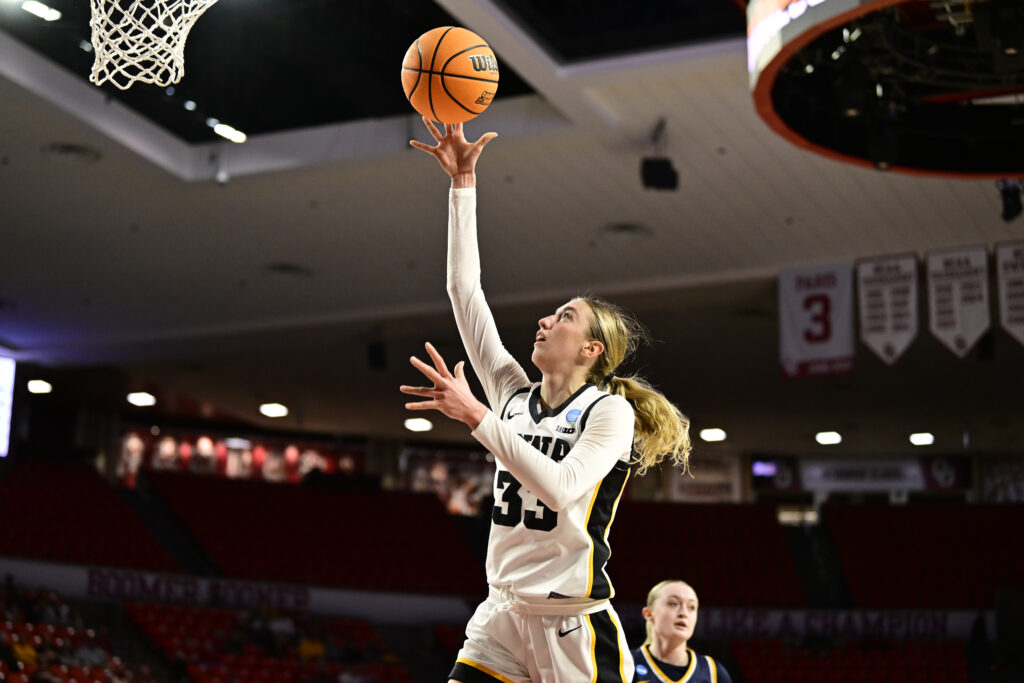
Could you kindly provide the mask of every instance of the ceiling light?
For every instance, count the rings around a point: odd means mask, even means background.
[[[52,392],[52,386],[48,381],[37,379],[27,381],[27,388],[30,393],[35,394],[48,394]]]
[[[805,72],[805,73],[810,74],[814,73],[815,68],[813,64],[808,63],[804,68]]]
[[[219,123],[219,120],[213,117],[208,117],[206,120],[206,125],[212,128],[216,127]]]
[[[127,401],[131,404],[138,407],[146,407],[156,405],[156,397],[148,392],[132,392],[127,395]]]
[[[842,442],[842,437],[838,432],[832,431],[827,431],[825,432],[820,432],[815,435],[815,438],[818,443],[822,445],[835,445]]]
[[[190,111],[194,111],[197,107],[196,103],[191,100],[186,100],[183,105],[186,110]]]
[[[36,0],[27,0],[20,5],[23,10],[44,20],[50,22],[55,21],[60,19],[62,15],[60,11],[50,7]]]
[[[922,433],[914,433],[909,436],[910,443],[916,446],[924,446],[933,444],[935,439],[933,434],[926,432]]]
[[[726,440],[726,432],[719,428],[706,428],[700,430],[699,435],[701,439],[707,442],[718,442]]]
[[[409,418],[404,421],[405,428],[414,432],[423,432],[430,431],[433,427],[432,422],[425,418]]]
[[[277,418],[287,416],[289,413],[288,408],[282,404],[278,403],[265,403],[260,405],[259,410],[262,415],[272,418]]]
[[[79,44],[80,49],[86,52],[92,52],[93,48],[92,44],[88,41],[82,39]]]
[[[222,123],[216,123],[213,127],[215,133],[235,143],[242,143],[246,141],[247,135],[242,132],[229,125]]]

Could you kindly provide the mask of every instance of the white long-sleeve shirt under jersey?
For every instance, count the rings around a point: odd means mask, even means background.
[[[531,383],[522,367],[503,346],[480,284],[480,266],[476,224],[476,188],[457,188],[450,191],[448,258],[448,289],[458,327],[470,361],[482,384],[490,409],[472,435],[496,457],[495,500],[486,569],[490,585],[510,588],[523,599],[611,598],[613,591],[604,568],[610,553],[607,534],[628,475],[634,434],[634,412],[629,402],[587,384],[561,405],[544,410],[540,402],[540,383]]]

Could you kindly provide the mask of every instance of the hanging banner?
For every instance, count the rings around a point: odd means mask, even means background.
[[[778,280],[778,291],[780,338],[780,362],[784,374],[790,377],[832,374],[851,371],[853,367],[854,353],[852,289],[852,267],[850,263],[788,269],[780,272]]]
[[[675,502],[696,503],[709,503],[742,502],[742,477],[740,456],[732,453],[720,453],[708,452],[706,448],[702,453],[699,463],[693,465],[695,477],[669,476],[669,484],[661,499]]]
[[[990,321],[988,294],[988,258],[984,246],[966,249],[931,252],[927,257],[930,318],[930,329],[933,335],[959,357],[963,358],[989,327]]]
[[[918,333],[918,316],[917,261],[915,256],[907,255],[864,260],[857,263],[857,271],[860,335],[861,341],[886,363],[892,365],[908,348]]]
[[[999,295],[1000,321],[1003,329],[1020,343],[1024,345],[1024,242],[1017,242],[996,245],[996,263]]]

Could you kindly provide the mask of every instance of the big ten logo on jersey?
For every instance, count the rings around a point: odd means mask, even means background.
[[[473,67],[474,71],[481,72],[487,71],[496,74],[498,73],[498,65],[496,60],[493,56],[487,55],[471,55],[469,58]]]

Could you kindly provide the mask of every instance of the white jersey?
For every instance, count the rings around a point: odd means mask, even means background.
[[[494,486],[495,500],[486,566],[489,584],[508,589],[526,601],[611,598],[614,592],[604,568],[610,554],[608,533],[628,475],[633,441],[634,413],[628,401],[586,384],[561,405],[545,411],[540,406],[540,383],[531,383],[523,370],[503,346],[481,288],[476,229],[476,192],[472,189],[451,189],[448,260],[448,288],[460,333],[471,362],[483,386],[491,409],[472,434],[496,456],[497,468]]]

